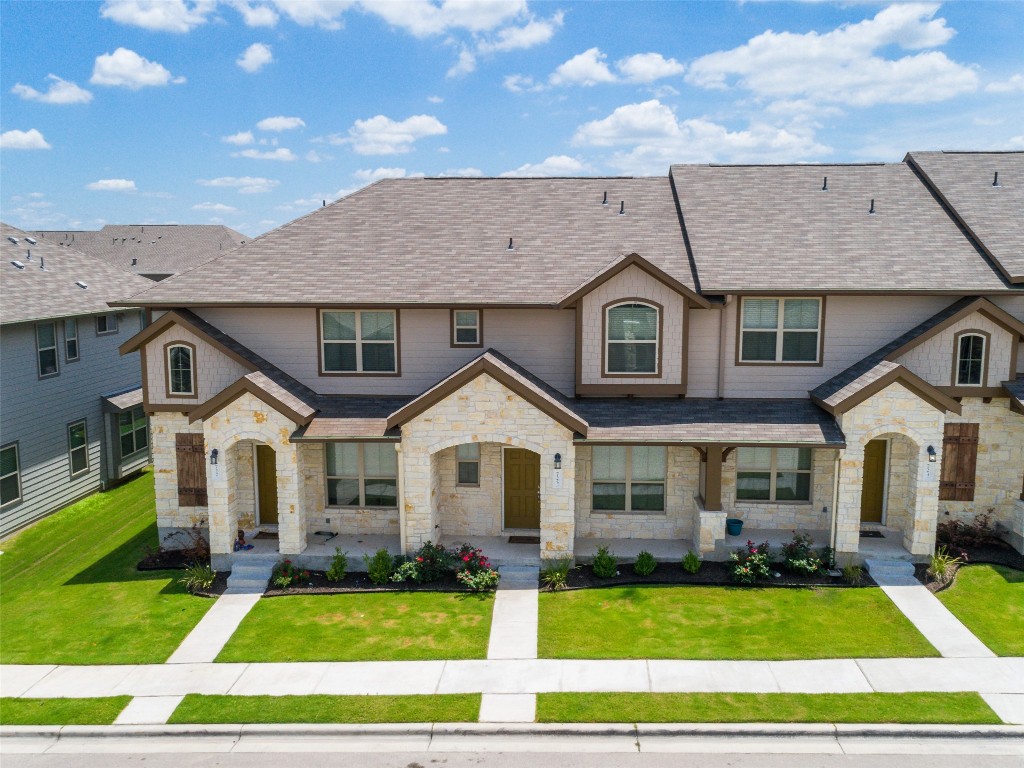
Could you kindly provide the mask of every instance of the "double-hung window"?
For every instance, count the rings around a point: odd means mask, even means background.
[[[59,371],[56,326],[54,322],[37,323],[35,327],[38,370],[39,378],[57,375]]]
[[[592,509],[596,512],[625,512],[648,513],[665,511],[666,449],[662,446],[594,446],[592,454]]]
[[[117,333],[118,329],[118,322],[116,312],[108,314],[97,316],[96,321],[96,329],[98,335],[111,334]]]
[[[469,443],[459,445],[456,449],[457,469],[457,484],[461,486],[480,486],[480,443]]]
[[[118,421],[121,455],[122,459],[130,456],[147,448],[148,444],[148,432],[146,415],[142,406],[137,406],[131,409],[118,414]]]
[[[65,352],[65,358],[67,362],[78,360],[79,355],[78,323],[76,318],[68,318],[63,321],[64,330]]]
[[[736,501],[810,501],[811,488],[812,449],[806,448],[739,447],[736,452],[737,458]]]
[[[986,337],[979,333],[963,333],[957,337],[957,355],[955,377],[955,386],[983,386],[985,374]]]
[[[17,444],[13,443],[0,448],[0,506],[5,506],[21,499],[20,464]]]
[[[88,445],[86,420],[83,419],[69,424],[67,428],[70,475],[74,477],[88,471],[89,467]]]
[[[453,347],[459,346],[470,347],[481,347],[483,343],[482,336],[482,314],[480,310],[452,310],[451,320],[452,324],[452,334],[451,343]]]
[[[821,298],[743,298],[741,305],[741,333],[739,363],[804,363],[815,364],[820,362]]]
[[[326,451],[327,502],[329,506],[397,508],[397,453],[395,445],[390,443],[327,443]]]
[[[611,306],[606,309],[605,328],[605,375],[658,375],[659,341],[660,320],[658,307],[643,303],[627,302]]]
[[[393,310],[334,311],[322,310],[321,315],[321,355],[322,373],[374,373],[397,374],[397,314]]]
[[[195,361],[195,347],[190,344],[182,343],[172,343],[166,346],[167,386],[168,396],[191,397],[196,396]]]

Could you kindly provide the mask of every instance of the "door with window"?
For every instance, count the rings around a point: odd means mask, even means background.
[[[506,529],[538,529],[540,525],[540,455],[529,450],[505,448],[504,454],[504,524]]]
[[[256,473],[259,519],[259,525],[278,525],[278,507],[276,469],[276,454],[274,449],[266,445],[256,445]]]

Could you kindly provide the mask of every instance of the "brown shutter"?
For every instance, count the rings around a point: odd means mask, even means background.
[[[204,438],[202,434],[178,433],[176,437],[178,500],[179,506],[208,506],[205,460]]]
[[[974,501],[977,452],[979,436],[979,424],[975,423],[945,424],[943,444],[943,455],[940,482],[939,499],[953,501]]]

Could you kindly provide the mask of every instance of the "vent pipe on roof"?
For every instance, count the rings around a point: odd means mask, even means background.
[[[875,199],[872,198],[870,204],[869,215],[875,215]]]
[[[322,201],[322,207],[325,207],[326,205],[326,201],[324,198]]]
[[[619,215],[625,215],[625,209],[624,200],[620,202],[620,208]]]
[[[998,172],[997,170],[994,174],[994,178],[992,184],[993,187],[998,187],[1002,186],[998,183]]]
[[[27,256],[26,260],[31,261],[32,257],[30,248],[26,250]]]
[[[607,206],[608,204],[608,194],[606,190],[603,197],[602,204],[602,205]]]
[[[134,256],[131,260],[131,265],[132,267],[136,267],[137,265],[137,258],[135,257]]]
[[[509,243],[507,249],[509,251],[514,251],[513,240],[512,236],[509,239]]]
[[[40,268],[41,270],[45,270],[44,257],[40,256]]]
[[[823,182],[822,191],[828,191],[828,180],[827,176],[825,176]]]

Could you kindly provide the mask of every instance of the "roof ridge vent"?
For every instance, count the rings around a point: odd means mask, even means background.
[[[1001,186],[998,181],[998,171],[994,171],[994,178],[992,184],[993,187],[1001,187]]]
[[[822,191],[828,191],[828,178],[826,175],[823,179],[823,182]]]

